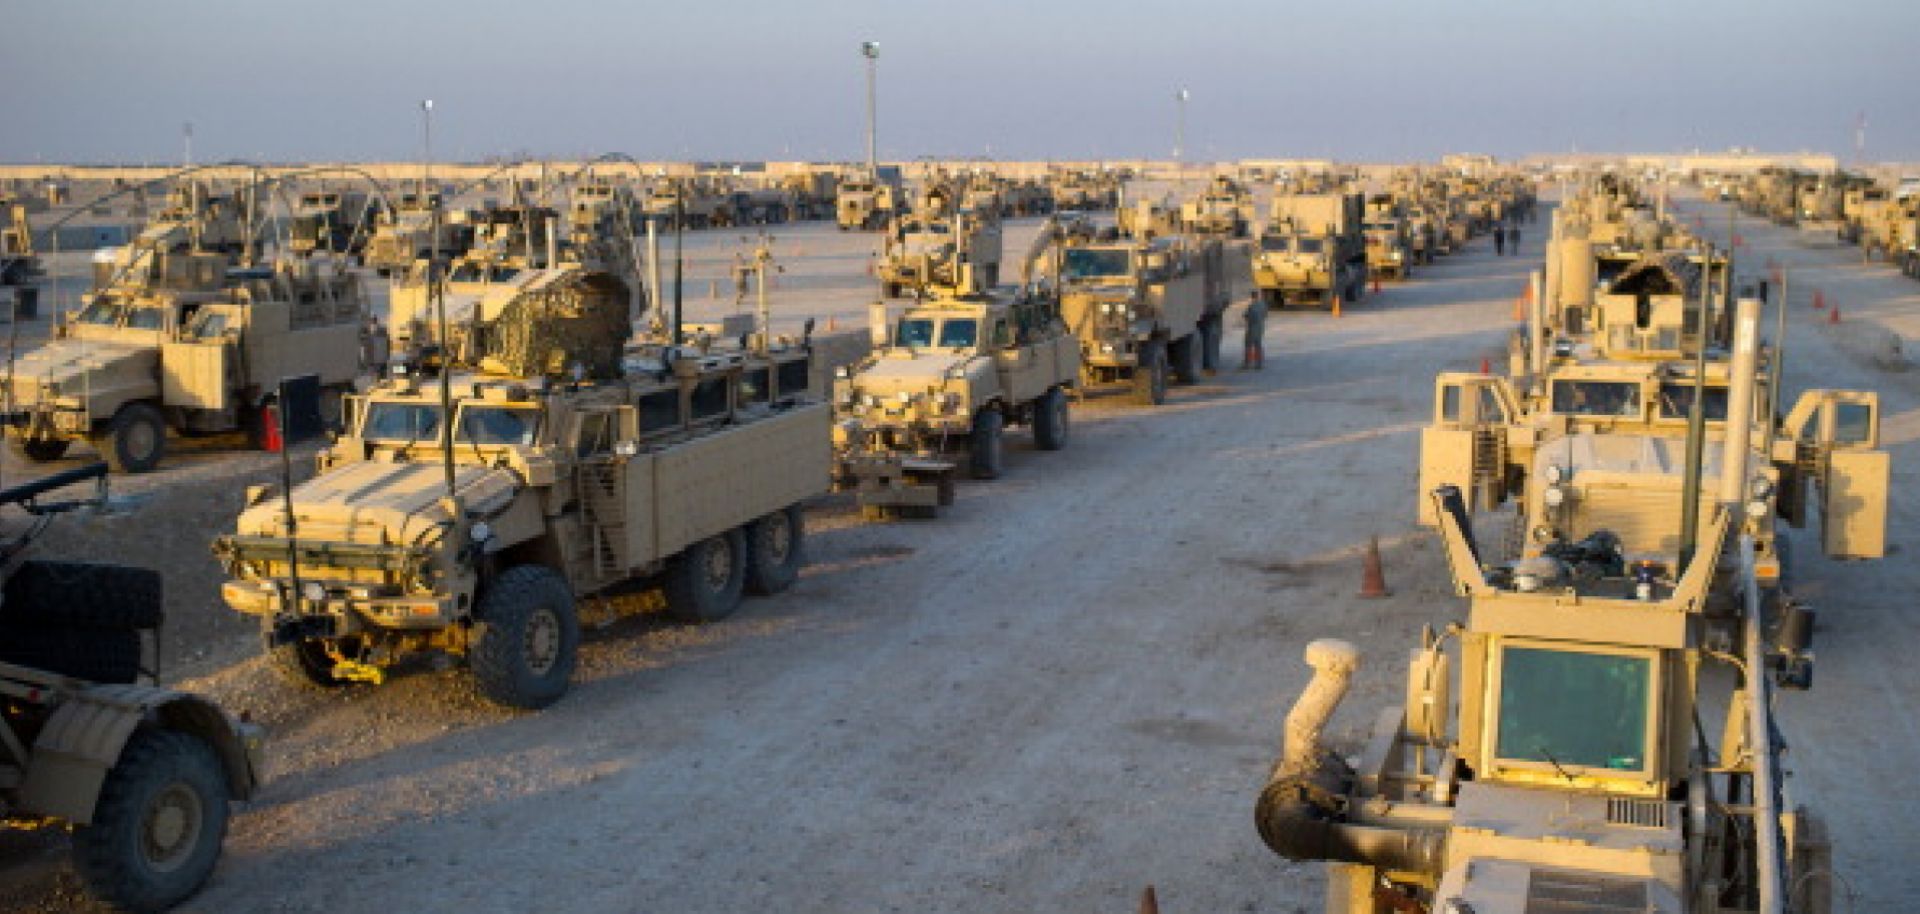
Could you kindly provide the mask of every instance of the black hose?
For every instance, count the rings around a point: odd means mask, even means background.
[[[1269,783],[1256,803],[1256,827],[1265,844],[1278,855],[1296,861],[1325,861],[1363,864],[1385,870],[1438,873],[1443,866],[1445,831],[1426,827],[1395,828],[1357,825],[1334,821],[1330,812],[1314,802],[1309,796],[1320,792],[1317,785],[1283,778]]]

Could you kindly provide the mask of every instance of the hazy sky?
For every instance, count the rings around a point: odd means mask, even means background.
[[[1351,160],[1430,158],[1445,152],[1662,151],[1747,145],[1770,151],[1825,150],[1851,158],[1855,117],[1866,113],[1869,160],[1920,160],[1920,0],[1582,0],[1270,0],[1132,3],[1121,0],[708,0],[691,2],[547,0],[173,0],[9,0],[0,161],[177,161],[183,121],[194,124],[195,159],[389,160],[421,155],[420,99],[433,98],[437,158],[625,153],[641,159],[854,159],[863,155],[863,39],[880,41],[880,144],[882,157],[1111,158],[1171,155],[1176,127],[1176,90],[1186,86],[1189,160],[1325,155]]]

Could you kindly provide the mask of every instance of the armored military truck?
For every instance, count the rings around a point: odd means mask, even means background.
[[[963,272],[961,285],[916,303],[889,325],[885,306],[875,307],[877,351],[859,365],[840,371],[834,388],[836,477],[839,487],[852,490],[868,515],[928,516],[952,499],[955,464],[947,454],[964,449],[969,475],[984,479],[998,478],[1004,468],[1003,433],[1007,425],[1029,425],[1040,450],[1059,450],[1068,440],[1069,394],[1079,375],[1079,344],[1060,316],[1058,300],[1032,284],[1030,272],[1018,289],[982,290]]]
[[[840,230],[875,230],[885,227],[896,212],[905,207],[905,195],[897,167],[884,166],[875,171],[862,171],[842,178],[836,192],[836,221]]]
[[[444,257],[459,256],[473,243],[474,229],[465,210],[447,210],[439,193],[405,193],[398,196],[392,209],[378,213],[371,238],[364,252],[365,262],[383,277],[406,268],[417,260],[427,260],[436,249]],[[440,212],[438,220],[433,216],[437,208]]]
[[[1357,194],[1334,193],[1330,194],[1285,194],[1274,197],[1271,220],[1257,241],[1252,256],[1252,275],[1257,294],[1264,296],[1272,307],[1284,307],[1287,303],[1304,302],[1331,308],[1336,297],[1354,303],[1363,296],[1368,274],[1366,248],[1361,235],[1361,197]]]
[[[106,466],[94,464],[0,491],[0,505],[18,506],[31,522],[0,537],[5,594],[0,609],[0,814],[11,827],[32,828],[55,822],[71,827],[74,868],[92,893],[115,908],[134,911],[163,911],[193,894],[207,880],[221,853],[231,803],[251,798],[261,775],[263,734],[258,726],[237,721],[208,699],[159,686],[158,628],[162,620],[161,577],[152,570],[107,564],[26,558],[33,538],[55,514],[100,505],[105,499]],[[56,502],[51,497],[71,486],[97,480],[100,488],[94,497]]]
[[[232,252],[196,247],[192,239],[212,235],[168,218],[99,263],[96,288],[48,343],[11,361],[3,416],[9,441],[22,455],[37,462],[61,458],[75,441],[88,440],[117,472],[147,472],[163,460],[169,428],[184,435],[260,429],[280,378],[315,373],[326,387],[347,386],[360,372],[367,303],[360,285],[345,263],[324,257],[282,258],[265,265],[251,265]]]
[[[333,190],[319,190],[300,194],[287,225],[289,246],[296,254],[306,254],[318,251],[346,254],[357,254],[363,251],[373,232],[378,210],[363,192]]]
[[[1246,237],[1254,217],[1252,196],[1249,189],[1227,175],[1216,175],[1198,197],[1183,204],[1181,208],[1182,229],[1189,234],[1239,238]]]
[[[231,578],[221,592],[230,608],[259,618],[269,652],[294,678],[325,686],[381,681],[402,657],[426,651],[465,659],[483,696],[504,705],[535,710],[558,700],[568,688],[580,639],[575,599],[651,578],[662,583],[670,612],[692,621],[717,621],[735,612],[743,593],[775,594],[791,584],[800,570],[804,500],[828,490],[830,409],[807,395],[808,364],[804,351],[773,359],[666,349],[652,371],[591,381],[565,381],[562,376],[453,373],[434,380],[394,378],[349,401],[348,432],[321,454],[319,475],[287,494],[256,488],[232,533],[214,544]]]
[[[885,298],[920,292],[933,287],[954,287],[959,283],[958,271],[969,268],[982,286],[990,288],[998,283],[1003,249],[1001,219],[997,205],[990,200],[987,207],[961,206],[952,189],[942,188],[943,192],[926,194],[921,205],[906,217],[895,219],[885,239],[876,271]]]
[[[1058,255],[1061,315],[1080,343],[1082,380],[1087,386],[1130,382],[1136,402],[1146,405],[1164,404],[1170,379],[1186,384],[1198,382],[1202,372],[1216,370],[1230,293],[1224,244],[1220,240],[1161,235],[1145,242],[1128,239],[1064,241]]]

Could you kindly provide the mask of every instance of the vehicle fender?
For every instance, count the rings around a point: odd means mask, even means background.
[[[258,783],[262,738],[258,727],[236,722],[217,706],[198,696],[146,685],[91,686],[63,699],[50,717],[36,741],[19,796],[20,809],[85,825],[91,822],[101,787],[132,733],[149,719],[162,728],[188,733],[207,741],[224,765],[232,798],[249,799]]]

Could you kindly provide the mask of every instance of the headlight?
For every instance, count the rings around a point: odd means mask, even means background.
[[[1562,466],[1550,464],[1545,469],[1543,474],[1546,481],[1550,484],[1557,484],[1561,482],[1566,478],[1566,474],[1565,470]]]
[[[896,396],[900,403],[905,404],[909,403],[913,400],[913,396],[910,392],[902,390],[898,392]]]
[[[1547,506],[1556,508],[1562,505],[1566,499],[1566,491],[1558,486],[1554,486],[1546,489],[1543,495],[1543,500]]]
[[[1772,495],[1775,489],[1772,479],[1762,476],[1752,478],[1749,489],[1750,496],[1754,499],[1765,499]]]
[[[851,375],[849,366],[845,365],[835,366],[834,373],[834,377],[838,379],[850,379]]]
[[[326,589],[317,582],[308,582],[303,585],[301,593],[305,600],[316,603],[324,601],[326,597]]]
[[[1103,303],[1100,308],[1102,314],[1110,314],[1114,311],[1115,305],[1112,303]]]
[[[1769,503],[1761,499],[1756,499],[1746,504],[1746,514],[1749,519],[1758,520],[1766,517],[1770,509]]]
[[[469,535],[471,540],[475,543],[484,543],[491,539],[493,535],[489,525],[486,522],[482,521],[473,524],[469,529]]]
[[[877,406],[877,398],[871,394],[866,394],[861,397],[861,402],[863,406],[870,407]]]
[[[964,365],[955,365],[946,370],[945,377],[950,380],[963,380],[966,376],[966,370]]]
[[[1538,543],[1545,543],[1553,539],[1553,532],[1552,528],[1546,525],[1538,525],[1532,529],[1531,534],[1533,540]]]

